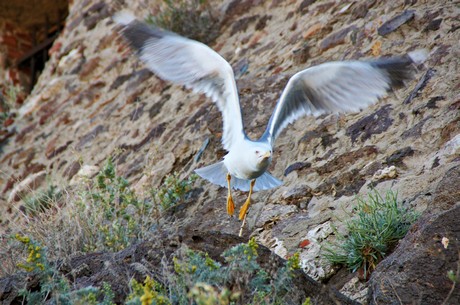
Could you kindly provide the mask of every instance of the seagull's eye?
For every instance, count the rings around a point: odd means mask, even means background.
[[[258,156],[260,153],[257,149],[255,152]]]

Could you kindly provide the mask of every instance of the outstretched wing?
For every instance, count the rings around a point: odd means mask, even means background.
[[[223,132],[222,143],[225,150],[230,150],[231,146],[244,136],[241,112],[233,71],[229,63],[218,54],[207,46],[201,43],[158,28],[151,27],[138,20],[129,12],[123,11],[114,16],[114,20],[123,27],[120,31],[134,49],[138,51],[139,57],[158,77],[186,87],[196,92],[204,93],[216,103],[223,116]]]
[[[393,87],[401,86],[405,80],[410,79],[414,71],[411,58],[408,56],[382,59],[371,61],[353,61],[331,62],[312,67],[297,73],[290,79],[277,104],[262,138],[266,139],[273,145],[276,138],[288,124],[305,115],[313,115],[317,116],[326,113],[356,112],[375,102]]]

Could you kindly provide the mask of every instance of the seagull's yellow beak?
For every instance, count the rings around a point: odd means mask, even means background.
[[[268,151],[262,156],[262,159],[267,159],[271,157],[271,153],[272,152]]]

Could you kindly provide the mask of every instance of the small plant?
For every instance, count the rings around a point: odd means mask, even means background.
[[[84,237],[84,251],[110,250],[115,251],[121,250],[132,243],[133,241],[138,239],[141,229],[142,223],[139,223],[138,215],[148,213],[148,207],[136,195],[129,187],[128,181],[122,177],[116,175],[116,170],[111,158],[109,158],[100,173],[96,176],[95,185],[89,188],[88,191],[82,193],[77,203],[78,208],[74,216],[86,225],[84,227],[90,230]]]
[[[168,0],[164,0],[162,4],[154,15],[150,15],[146,20],[146,22],[171,31],[192,39],[200,41],[206,44],[212,43],[220,33],[220,24],[217,18],[213,15],[211,5],[205,0],[182,0],[176,1]]]
[[[161,212],[167,211],[174,207],[183,200],[186,196],[188,192],[192,189],[192,185],[197,178],[197,175],[193,174],[187,180],[183,180],[179,179],[177,173],[173,173],[172,175],[168,175],[165,179],[162,185],[159,189],[151,189],[151,197],[154,202],[160,207]]]
[[[454,283],[456,283],[454,284],[458,283],[459,280],[457,275],[455,274],[453,270],[449,270],[447,274],[447,276],[449,279],[450,280]]]
[[[30,272],[36,270],[43,271],[47,265],[47,261],[45,253],[43,248],[37,243],[32,240],[27,236],[23,236],[19,234],[15,234],[15,239],[23,244],[27,249],[28,254],[25,263],[18,263],[18,267],[26,271]]]
[[[134,279],[130,282],[130,287],[132,291],[128,297],[126,304],[129,305],[148,305],[152,304],[159,305],[170,305],[171,303],[166,295],[167,295],[167,292],[162,285],[154,280],[147,276],[143,284],[139,283]]]
[[[297,270],[298,270],[301,268],[300,261],[300,256],[299,252],[297,252],[288,258],[287,262],[287,266],[290,271]]]
[[[195,174],[186,180],[179,179],[177,174],[167,176],[162,186],[158,189],[152,189],[150,198],[142,199],[131,190],[126,179],[117,175],[115,165],[110,157],[103,168],[95,179],[95,183],[79,196],[80,198],[77,202],[77,209],[74,216],[83,226],[84,247],[83,252],[107,250],[117,251],[122,250],[136,241],[144,238],[151,234],[151,230],[160,213],[168,210],[181,202],[192,188],[192,184],[196,179]]]
[[[45,190],[41,191],[26,198],[24,200],[25,205],[24,206],[26,214],[33,216],[35,216],[46,211],[48,209],[53,206],[54,203],[58,202],[62,195],[61,193],[55,185],[51,185]]]
[[[343,235],[336,232],[337,242],[324,247],[324,256],[332,263],[345,265],[353,272],[362,271],[365,279],[374,270],[376,266],[398,241],[405,236],[411,224],[418,218],[418,214],[410,210],[399,205],[396,193],[388,192],[384,199],[377,191],[369,194],[367,201],[360,197],[357,198],[357,205],[355,208],[356,217],[346,223],[348,234]]]
[[[92,287],[88,287],[75,291],[71,291],[68,283],[65,277],[59,273],[53,265],[47,260],[46,249],[42,247],[39,243],[24,235],[16,234],[13,238],[23,244],[27,253],[27,257],[24,262],[18,263],[18,267],[26,271],[35,273],[39,279],[39,289],[32,291],[23,288],[20,293],[25,299],[26,303],[31,305],[42,304],[46,301],[52,304],[83,304],[106,305],[113,305],[114,294],[107,282],[103,284],[102,290]],[[97,302],[98,296],[102,296],[102,303]]]
[[[225,305],[234,304],[232,301],[237,299],[238,295],[237,294],[233,294],[226,288],[222,289],[222,291],[215,287],[205,283],[197,283],[193,287],[188,294],[188,298],[194,301],[198,305]]]
[[[302,305],[311,305],[311,298],[309,297],[307,297],[305,301],[304,301]]]
[[[17,101],[18,97],[21,93],[23,90],[23,88],[19,85],[15,85],[11,83],[7,85],[6,92],[6,99],[9,106],[10,107]]]
[[[0,125],[6,126],[7,121],[14,116],[13,109],[18,99],[18,96],[22,94],[23,90],[21,86],[12,84],[13,83],[8,83],[2,86],[4,88],[0,90]]]
[[[456,271],[452,270],[450,270],[447,272],[447,276],[448,278],[452,283],[451,289],[445,299],[441,305],[450,304],[448,303],[453,294],[458,283],[460,279],[460,251],[458,251],[459,259],[457,262],[457,269]],[[447,248],[447,245],[444,247]]]

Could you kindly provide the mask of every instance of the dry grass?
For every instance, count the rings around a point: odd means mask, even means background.
[[[77,185],[72,187],[58,186],[51,184],[44,190],[36,191],[30,190],[29,195],[22,199],[23,205],[17,210],[20,220],[15,223],[11,222],[8,234],[0,236],[0,255],[3,259],[0,268],[0,277],[18,272],[17,264],[24,256],[23,249],[13,237],[17,234],[29,237],[44,247],[50,261],[66,258],[79,254],[98,251],[119,251],[139,240],[147,239],[154,234],[160,217],[167,211],[183,201],[184,197],[191,190],[195,177],[181,181],[176,174],[166,177],[164,184],[159,189],[151,190],[146,190],[146,197],[141,197],[133,192],[124,178],[117,175],[115,167],[109,159],[100,172],[95,178],[83,180]]]

